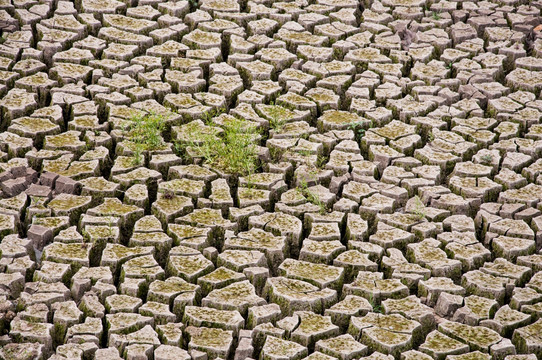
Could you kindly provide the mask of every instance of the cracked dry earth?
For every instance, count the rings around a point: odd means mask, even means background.
[[[173,1],[151,0],[0,0],[1,36],[0,57],[0,359],[111,360],[299,359],[444,360],[542,360],[542,94],[542,1],[322,0],[211,0]],[[258,169],[246,175],[231,174],[193,150],[190,128],[216,135],[218,142],[233,121],[260,132],[239,134],[252,137]],[[146,113],[165,119],[157,149],[140,152],[124,129]]]

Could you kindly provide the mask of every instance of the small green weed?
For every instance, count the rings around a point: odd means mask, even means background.
[[[134,154],[133,159],[134,165],[138,165],[143,163],[143,152],[156,150],[162,148],[164,145],[164,141],[161,135],[165,128],[166,116],[150,112],[152,113],[134,115],[131,119],[131,123],[124,129],[127,139],[134,144],[133,149]]]
[[[317,157],[316,166],[317,168],[322,169],[324,168],[328,161],[327,157],[326,157],[322,155],[318,155]]]
[[[44,205],[46,201],[46,199],[42,197],[34,196],[30,196],[31,202],[31,206],[33,206],[37,208],[44,208]]]
[[[319,207],[319,213],[323,215],[328,211],[326,204],[321,201],[318,194],[314,192],[309,189],[307,181],[303,179],[302,179],[296,189],[299,193],[305,197],[309,202]]]
[[[365,133],[367,129],[364,128],[364,123],[360,121],[356,121],[358,122],[352,122],[348,124],[348,129],[353,131],[355,136],[356,141],[359,143],[365,134]],[[373,128],[374,124],[372,120],[368,128]]]
[[[416,217],[420,220],[422,220],[426,218],[427,212],[425,206],[419,197],[420,196],[415,196],[414,199],[414,203],[415,201],[413,212]]]
[[[84,227],[81,231],[81,232],[83,239],[81,244],[81,248],[86,249],[89,245],[90,240],[91,242],[91,238],[90,236]],[[88,243],[87,241],[88,239]]]
[[[223,127],[223,133],[219,136],[208,133],[204,133],[200,130],[194,130],[193,138],[200,140],[187,144],[194,151],[197,156],[202,158],[209,165],[227,173],[243,176],[252,174],[258,168],[258,151],[253,139],[258,133],[256,127],[252,126],[248,127],[244,121],[235,119]],[[183,148],[179,145],[178,148]]]
[[[108,218],[108,226],[109,236],[112,237],[113,235],[112,217],[111,215],[110,215]]]
[[[493,156],[489,154],[488,154],[481,156],[481,158],[480,159],[482,164],[487,165],[491,164],[493,160]]]
[[[213,118],[225,112],[226,112],[226,108],[222,107],[218,108],[214,108],[208,111],[203,114],[201,120],[207,125],[211,126]]]
[[[384,313],[381,305],[376,303],[375,301],[372,293],[369,294],[369,298],[368,300],[373,309],[374,312],[383,314]]]
[[[287,121],[286,115],[289,113],[288,109],[278,105],[276,105],[272,102],[268,108],[266,112],[269,117],[269,124],[270,128],[274,130],[275,132],[280,133]]]

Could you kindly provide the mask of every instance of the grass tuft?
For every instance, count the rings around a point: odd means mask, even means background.
[[[195,129],[190,137],[198,140],[184,145],[191,148],[196,157],[202,157],[205,163],[223,172],[235,175],[242,176],[253,174],[258,167],[258,149],[255,143],[254,139],[258,136],[258,132],[255,126],[248,126],[246,121],[235,119],[227,123],[223,128],[222,133],[217,135],[201,131],[201,129]]]
[[[165,128],[166,117],[163,115],[151,112],[146,114],[138,114],[131,117],[131,123],[124,129],[128,140],[134,144],[134,157],[133,162],[135,166],[143,163],[143,152],[156,150],[162,148],[165,144],[161,134]]]

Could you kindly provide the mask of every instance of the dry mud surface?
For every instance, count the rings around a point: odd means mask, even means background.
[[[542,360],[542,61],[542,1],[334,0],[181,0],[0,0],[0,360],[118,360],[261,359]]]

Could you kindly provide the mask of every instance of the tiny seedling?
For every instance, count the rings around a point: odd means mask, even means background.
[[[369,294],[369,298],[368,300],[373,309],[374,312],[377,313],[383,313],[383,310],[381,305],[376,303],[375,301],[372,293]]]
[[[482,164],[488,165],[492,163],[493,159],[493,156],[489,154],[486,154],[480,157]]]
[[[306,149],[302,149],[297,151],[298,153],[299,154],[304,157],[308,157],[312,155],[312,152],[310,150]]]
[[[81,244],[81,248],[84,249],[86,249],[88,246],[87,239],[91,240],[90,239],[90,236],[86,230],[86,229],[83,228],[81,231],[82,237],[83,235],[83,240]]]
[[[360,121],[356,121],[358,122],[350,122],[348,125],[348,129],[353,131],[357,142],[360,142],[363,137],[364,136],[367,129],[364,128],[364,123]],[[368,128],[372,128],[374,125],[373,121],[371,121]]]
[[[112,218],[110,215],[108,219],[108,224],[109,236],[112,237],[113,235]]]
[[[328,159],[324,156],[322,155],[318,155],[317,158],[316,167],[320,169],[323,169],[327,163]]]
[[[33,206],[37,208],[43,208],[46,200],[44,198],[36,196],[31,196],[31,206]]]
[[[301,178],[300,183],[296,189],[299,193],[307,199],[307,201],[319,207],[319,212],[322,216],[323,215],[327,212],[327,208],[326,204],[322,202],[318,194],[314,192],[309,189],[307,181]]]
[[[417,220],[422,220],[426,218],[427,212],[425,206],[421,200],[418,196],[414,196],[414,206],[413,211],[414,215],[419,219]]]

